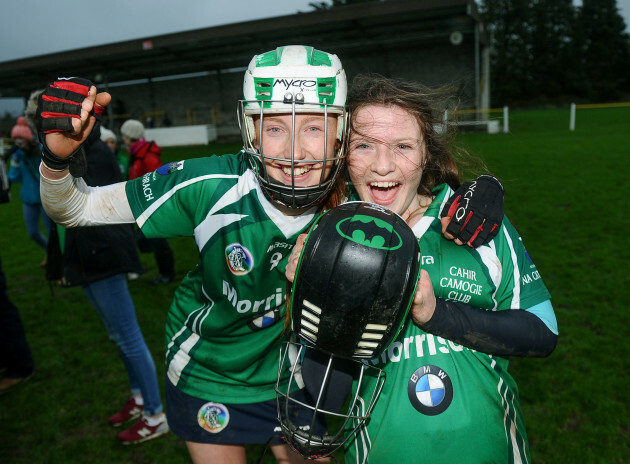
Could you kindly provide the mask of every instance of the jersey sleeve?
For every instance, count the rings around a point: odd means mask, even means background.
[[[129,203],[137,224],[148,238],[161,237],[168,238],[194,235],[195,228],[206,216],[212,205],[212,201],[218,190],[229,188],[224,181],[238,177],[230,168],[228,156],[222,157],[214,156],[209,158],[202,158],[168,163],[154,171],[127,182],[126,191]]]
[[[501,258],[502,268],[502,278],[496,296],[498,309],[526,309],[550,299],[551,297],[534,263],[527,252],[519,233],[505,216],[504,218],[501,232],[493,242],[497,249],[497,255]]]

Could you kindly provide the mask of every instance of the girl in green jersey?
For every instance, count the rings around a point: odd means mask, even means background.
[[[346,75],[337,56],[306,46],[287,46],[254,56],[244,75],[243,98],[237,106],[245,146],[242,152],[170,163],[133,180],[99,189],[87,187],[81,179],[81,145],[94,126],[93,110],[100,113],[112,98],[83,79],[61,78],[47,87],[40,102],[39,117],[40,131],[45,144],[42,156],[43,191],[48,210],[58,222],[68,226],[85,226],[135,221],[147,238],[194,237],[199,253],[198,265],[184,278],[174,296],[166,320],[166,400],[169,428],[185,441],[194,463],[227,462],[246,463],[245,444],[268,444],[280,462],[302,462],[302,458],[288,450],[279,433],[274,390],[283,325],[285,290],[284,264],[298,234],[310,227],[330,195],[343,186],[342,175],[346,129]]]
[[[136,222],[147,238],[193,236],[199,252],[199,264],[184,278],[174,296],[166,321],[166,400],[170,428],[185,441],[194,462],[245,462],[245,443],[270,443],[276,457],[287,462],[300,461],[299,456],[289,452],[279,435],[274,390],[278,368],[278,355],[283,335],[286,260],[298,235],[309,228],[326,203],[338,201],[343,183],[344,152],[347,129],[345,73],[337,56],[307,46],[287,46],[254,56],[244,76],[243,97],[237,107],[245,148],[239,153],[170,163],[142,177],[103,188],[88,188],[80,178],[82,163],[81,144],[96,124],[91,111],[100,112],[112,98],[106,93],[98,93],[89,81],[75,78],[61,78],[45,89],[38,112],[43,145],[42,192],[47,210],[56,221],[70,227]]]
[[[386,382],[369,419],[346,446],[345,457],[347,463],[498,463],[529,462],[529,452],[523,415],[519,405],[517,384],[507,371],[509,356],[547,356],[554,350],[557,340],[557,325],[549,294],[515,229],[505,217],[497,226],[497,235],[488,243],[475,248],[459,246],[441,235],[445,218],[462,216],[468,201],[483,191],[485,182],[495,182],[489,175],[461,186],[457,162],[439,130],[438,110],[429,103],[427,90],[419,85],[373,76],[355,78],[348,95],[351,117],[347,164],[351,180],[359,199],[387,207],[404,218],[419,239],[422,256],[422,271],[409,320],[389,348],[368,363],[385,371]],[[293,278],[300,250],[300,239],[287,265],[287,278]],[[366,411],[357,410],[352,413],[360,418]],[[452,198],[454,189],[463,194]],[[364,391],[373,391],[368,381]]]
[[[458,216],[458,208],[446,203],[460,183],[455,159],[437,132],[436,110],[428,103],[426,90],[417,85],[376,77],[363,77],[354,82],[348,99],[352,115],[347,167],[359,198],[391,208],[405,219],[419,238],[423,257],[423,267],[410,321],[391,347],[371,363],[385,370],[387,378],[383,392],[368,422],[346,449],[346,462],[390,463],[407,461],[434,463],[496,463],[529,462],[529,453],[522,411],[519,406],[517,385],[507,371],[509,356],[547,356],[554,350],[557,339],[557,326],[549,295],[517,232],[505,217],[497,236],[488,244],[475,249],[455,246],[441,236],[440,218],[445,211]]]

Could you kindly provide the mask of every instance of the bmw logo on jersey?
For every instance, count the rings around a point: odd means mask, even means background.
[[[275,308],[274,310],[268,311],[263,314],[263,315],[252,318],[248,323],[248,327],[253,331],[261,330],[270,326],[277,322],[281,319],[281,314],[279,309]]]
[[[440,368],[434,365],[426,365],[417,369],[412,375],[408,384],[408,396],[411,403],[416,410],[423,414],[431,416],[440,414],[448,408],[453,398],[453,388],[452,383],[448,375]]]

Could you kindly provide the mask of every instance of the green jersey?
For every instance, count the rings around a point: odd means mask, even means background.
[[[168,379],[181,390],[194,397],[226,403],[253,403],[273,399],[284,319],[287,281],[284,274],[287,258],[299,234],[309,227],[316,217],[317,209],[294,217],[285,216],[265,198],[253,173],[248,167],[246,155],[242,152],[236,155],[226,155],[171,163],[126,183],[127,197],[137,223],[146,237],[194,237],[199,253],[198,264],[183,280],[175,294],[166,321],[166,358]]]
[[[507,371],[508,359],[484,354],[423,331],[410,320],[394,343],[378,358],[368,361],[386,372],[385,385],[368,422],[346,448],[346,463],[379,463],[408,462],[437,464],[468,463],[529,463],[529,452],[522,410],[519,406],[517,384]],[[525,249],[518,233],[508,220],[504,218],[499,234],[488,244],[473,250],[466,246],[459,246],[443,238],[441,231],[440,212],[453,191],[444,184],[434,190],[435,200],[423,217],[413,228],[420,241],[423,267],[430,275],[436,296],[491,310],[502,310],[531,307],[549,299],[549,294]]]

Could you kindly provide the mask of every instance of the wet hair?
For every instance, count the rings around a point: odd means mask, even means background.
[[[454,190],[461,185],[462,167],[473,171],[484,170],[481,161],[473,158],[464,150],[453,146],[455,134],[454,127],[443,125],[442,116],[444,109],[454,106],[453,97],[445,91],[432,89],[418,83],[390,78],[375,74],[361,74],[353,80],[348,97],[348,106],[351,117],[350,132],[362,133],[352,116],[363,107],[374,105],[397,106],[411,114],[418,122],[426,149],[426,157],[424,161],[422,177],[418,189],[418,194],[431,197],[431,190],[439,184],[446,183]]]
[[[451,95],[442,91],[434,90],[416,83],[393,79],[374,74],[363,74],[357,76],[353,81],[349,91],[347,107],[350,113],[350,137],[346,138],[348,144],[353,132],[368,136],[355,126],[353,115],[361,108],[372,105],[397,106],[407,111],[415,117],[423,135],[427,156],[424,166],[419,166],[423,173],[418,190],[419,194],[429,197],[433,196],[431,189],[445,182],[454,190],[461,185],[462,167],[467,172],[488,172],[480,159],[470,156],[466,150],[454,146],[455,129],[443,127],[441,118],[444,107],[453,106]],[[322,212],[337,206],[347,199],[348,189],[346,183],[351,181],[346,176],[340,176],[328,197]],[[291,318],[289,310],[291,306],[292,284],[287,281],[286,296],[286,312],[283,331],[288,334],[291,329]],[[346,146],[346,156],[350,156],[349,146]]]
[[[345,202],[348,195],[347,183],[346,178],[342,171],[337,178],[334,185],[328,195],[325,202],[323,211],[334,208]],[[343,166],[342,169],[345,170],[347,166]],[[346,162],[344,159],[344,163]]]

